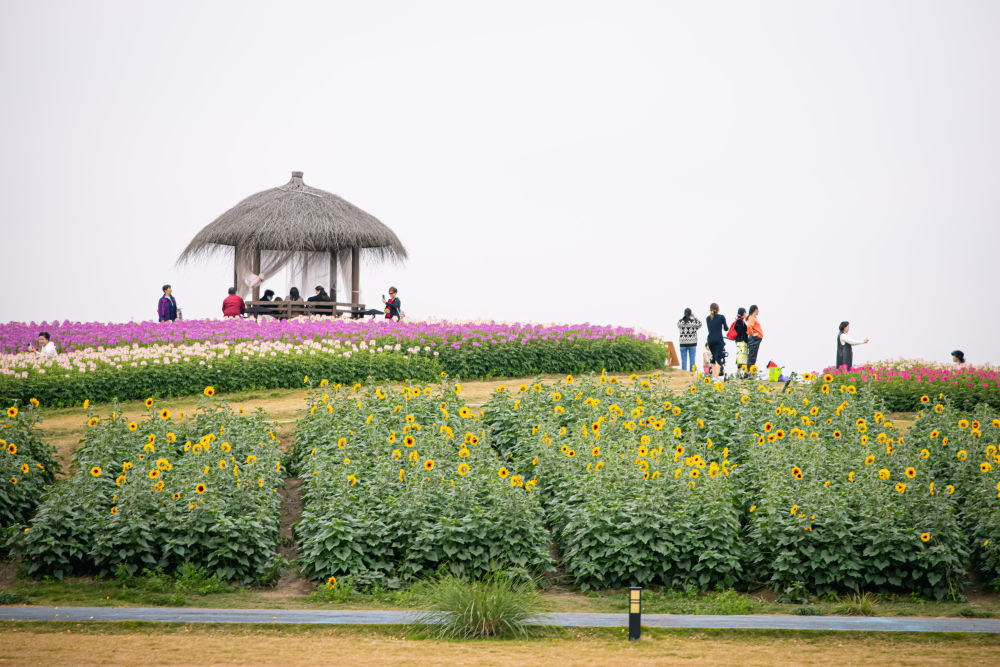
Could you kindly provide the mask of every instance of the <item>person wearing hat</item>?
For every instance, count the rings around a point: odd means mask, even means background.
[[[172,288],[170,284],[165,284],[162,288],[163,294],[158,304],[158,312],[159,322],[170,321],[175,321],[177,318],[177,310],[176,301],[172,294]]]

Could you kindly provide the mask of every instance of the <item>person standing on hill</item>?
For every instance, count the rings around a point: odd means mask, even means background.
[[[864,340],[854,339],[848,335],[850,323],[847,321],[842,321],[839,326],[839,332],[837,340],[837,351],[836,366],[839,368],[845,366],[848,371],[852,369],[853,359],[853,346],[867,343],[870,339],[866,338]]]
[[[387,301],[383,295],[382,300],[385,305],[385,318],[397,321],[406,316],[401,309],[401,301],[397,295],[398,293],[396,288],[391,286],[388,291],[389,297]]]
[[[177,310],[176,301],[172,294],[172,288],[170,284],[166,284],[162,286],[163,295],[158,302],[158,312],[159,322],[170,321],[175,321],[177,318]]]
[[[758,319],[759,313],[758,305],[751,305],[749,308],[746,324],[748,339],[748,355],[747,360],[748,372],[756,363],[759,347],[762,340],[762,328]]]
[[[724,316],[719,313],[719,305],[713,302],[710,306],[710,313],[706,320],[706,327],[708,331],[707,343],[712,354],[712,379],[724,375],[724,366],[726,354],[725,350],[724,337],[729,328]]]
[[[694,370],[696,366],[695,362],[697,342],[697,331],[702,327],[702,322],[697,318],[692,316],[692,312],[691,308],[685,308],[683,316],[677,323],[679,331],[679,344],[682,370],[687,371]]]
[[[222,306],[223,317],[238,317],[242,315],[246,312],[246,308],[244,300],[237,294],[235,286],[228,289],[228,295],[224,300]]]
[[[742,378],[747,377],[749,365],[748,364],[748,328],[745,319],[746,309],[739,307],[737,317],[733,325],[736,334],[735,341],[737,350],[736,359],[737,375]]]

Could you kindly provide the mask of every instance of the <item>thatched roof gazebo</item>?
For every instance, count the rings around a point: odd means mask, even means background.
[[[234,249],[234,285],[243,297],[252,290],[253,300],[258,300],[261,283],[285,267],[291,268],[294,279],[299,281],[305,293],[316,283],[329,284],[331,299],[336,303],[338,263],[346,281],[346,263],[350,260],[351,304],[356,308],[360,302],[360,254],[372,259],[399,261],[407,258],[407,252],[393,231],[373,216],[334,194],[305,185],[300,171],[293,171],[291,179],[287,184],[251,195],[217,218],[198,233],[179,257],[178,263],[228,252],[230,247]]]

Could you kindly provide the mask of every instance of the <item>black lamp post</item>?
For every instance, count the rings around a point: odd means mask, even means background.
[[[629,620],[628,637],[629,641],[636,641],[640,639],[641,635],[641,597],[642,587],[631,587],[629,590]]]

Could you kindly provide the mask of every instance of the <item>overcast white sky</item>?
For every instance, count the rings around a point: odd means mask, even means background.
[[[957,346],[974,362],[1000,362],[997,263],[1000,242],[1000,1],[788,2],[70,2],[0,0],[0,320],[150,320],[163,282],[171,282],[186,318],[216,316],[232,278],[231,264],[175,267],[177,256],[202,227],[250,193],[284,184],[292,170],[304,170],[306,183],[338,194],[378,217],[396,232],[411,254],[404,267],[363,265],[362,298],[372,304],[395,283],[408,315],[636,325],[676,340],[676,322],[687,305],[702,317],[714,300],[730,318],[738,306],[760,305],[765,337],[760,356],[804,371],[833,363],[837,322],[845,319],[872,344],[855,349],[855,361],[906,356],[946,361]]]

